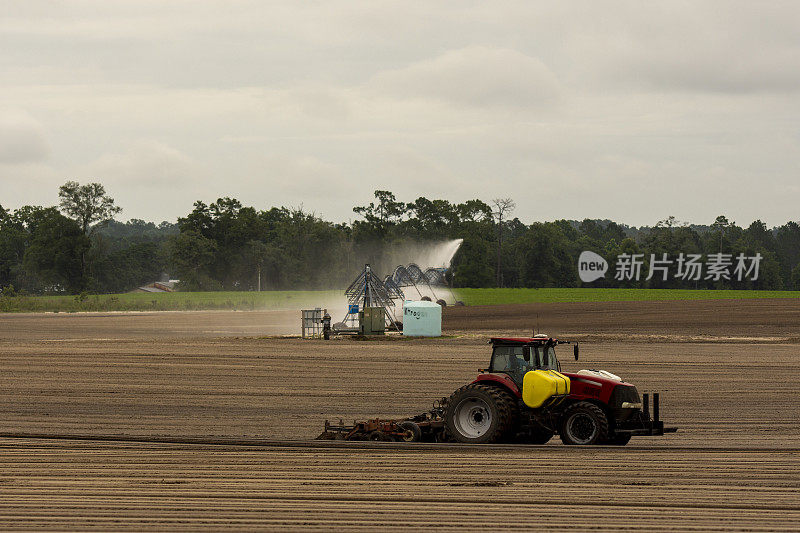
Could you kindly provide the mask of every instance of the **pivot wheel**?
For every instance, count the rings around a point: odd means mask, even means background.
[[[513,400],[507,392],[497,387],[475,384],[470,384],[455,391],[448,400],[445,415],[445,421],[448,433],[458,442],[471,443],[492,443],[500,441],[511,431],[513,423]]]
[[[569,445],[585,445],[600,444],[606,441],[609,431],[609,425],[605,413],[597,406],[589,402],[577,402],[567,408],[562,418],[562,424],[560,434],[562,442]]]

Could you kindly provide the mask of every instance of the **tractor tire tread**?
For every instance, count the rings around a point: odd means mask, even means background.
[[[506,391],[502,387],[472,383],[460,387],[453,392],[448,399],[447,404],[450,405],[457,396],[468,390],[478,390],[485,393],[491,397],[497,409],[499,419],[497,429],[491,437],[485,443],[496,443],[501,442],[508,438],[515,426],[516,421],[514,414],[515,403],[512,396]],[[454,437],[452,433],[448,428],[448,432]]]
[[[606,442],[610,431],[608,418],[603,410],[595,404],[587,401],[579,401],[566,408],[561,418],[566,421],[573,412],[579,410],[585,410],[591,412],[598,423],[599,427],[599,431],[595,441],[591,444],[601,444]],[[559,435],[563,443],[569,445],[573,444],[562,430]]]

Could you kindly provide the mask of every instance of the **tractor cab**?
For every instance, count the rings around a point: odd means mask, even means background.
[[[490,365],[487,372],[494,374],[507,374],[521,390],[523,385],[524,377],[527,372],[534,370],[549,370],[560,371],[561,367],[556,355],[555,349],[558,344],[565,343],[545,336],[537,336],[529,338],[493,338],[489,341],[493,347]],[[575,352],[577,358],[577,344]]]

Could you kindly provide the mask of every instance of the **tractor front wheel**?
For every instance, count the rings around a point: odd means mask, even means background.
[[[451,395],[446,404],[445,421],[447,431],[454,440],[464,443],[495,443],[501,441],[511,432],[513,424],[513,400],[509,393],[499,387],[476,384],[469,384],[457,390]]]
[[[586,445],[599,444],[606,441],[609,431],[609,424],[605,413],[596,405],[589,402],[577,402],[568,407],[564,412],[560,432],[560,438],[564,444],[573,445]]]

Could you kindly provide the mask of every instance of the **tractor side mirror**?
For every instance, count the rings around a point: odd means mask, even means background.
[[[574,351],[574,359],[577,361],[579,358],[579,345],[576,343],[574,346],[573,353]]]

